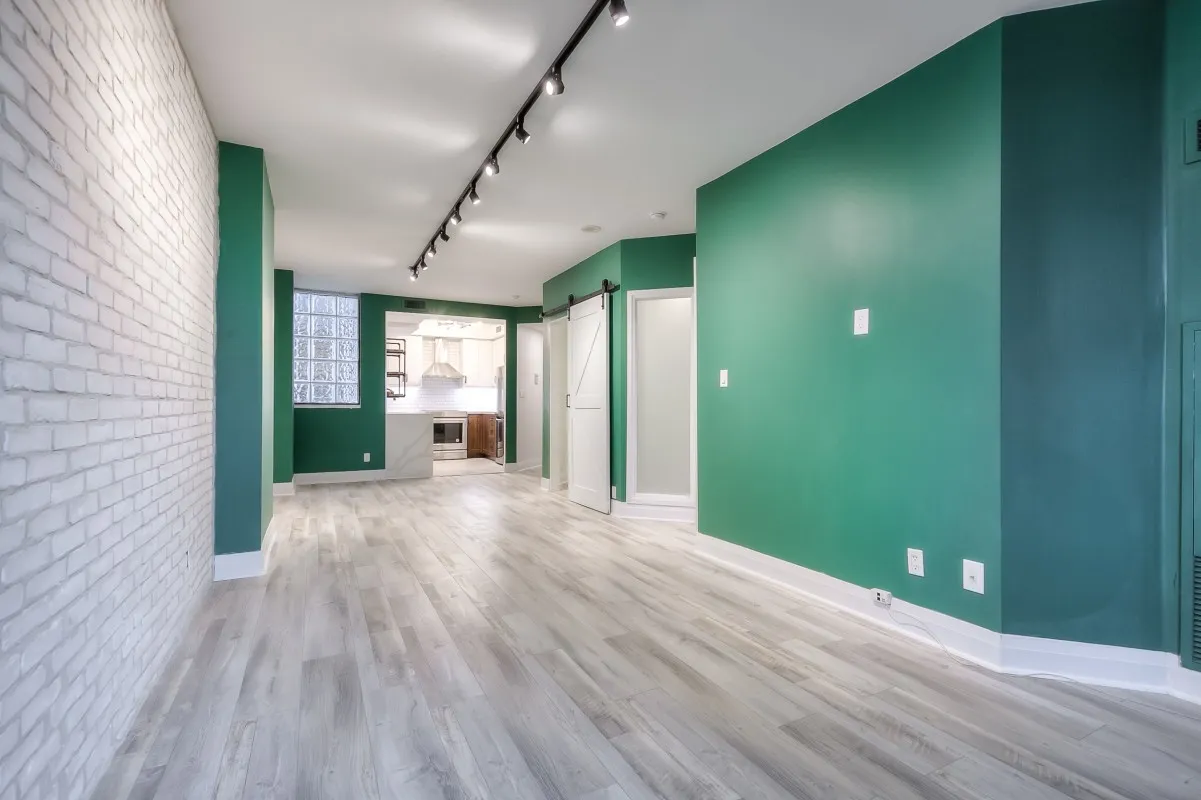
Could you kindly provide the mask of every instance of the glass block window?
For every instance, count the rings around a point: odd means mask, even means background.
[[[294,292],[294,330],[293,395],[294,405],[359,405],[359,297],[298,290]]]

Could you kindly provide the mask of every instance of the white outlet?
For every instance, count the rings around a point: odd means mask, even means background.
[[[855,310],[853,318],[853,333],[857,336],[869,334],[870,322],[870,310],[866,308]]]
[[[371,459],[370,453],[366,451],[363,455],[363,462],[365,463],[369,463]]]
[[[984,573],[984,564],[975,561],[963,560],[963,589],[980,594],[985,594]]]
[[[879,589],[872,589],[873,602],[879,606],[887,608],[891,606],[892,602],[892,593],[885,590]]]
[[[727,369],[721,369],[719,372],[719,388],[727,388],[729,384],[729,378]]]
[[[924,577],[924,552],[919,549],[908,548],[907,552],[908,568],[909,574],[920,577]]]

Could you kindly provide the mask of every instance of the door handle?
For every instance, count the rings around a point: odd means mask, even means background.
[[[566,407],[570,408],[571,407],[570,398],[570,394],[566,394]]]

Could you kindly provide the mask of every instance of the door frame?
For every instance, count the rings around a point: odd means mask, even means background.
[[[1194,518],[1196,505],[1201,499],[1194,496],[1198,454],[1196,444],[1201,420],[1197,419],[1196,411],[1201,380],[1197,366],[1201,361],[1201,321],[1184,323],[1182,333],[1181,384],[1182,388],[1181,421],[1181,474],[1180,561],[1177,573],[1180,591],[1180,656],[1182,663],[1201,670],[1201,663],[1193,659],[1194,599],[1193,595],[1194,579],[1193,572],[1197,557],[1201,557],[1201,532],[1195,527]]]
[[[626,470],[627,504],[689,508],[696,508],[697,502],[696,467],[697,437],[696,397],[697,378],[696,357],[696,302],[694,286],[628,291],[626,295],[627,341],[627,380],[626,405],[627,427]],[[638,433],[636,351],[637,334],[636,315],[637,303],[641,301],[685,298],[691,301],[690,345],[691,357],[689,391],[690,443],[690,490],[688,496],[638,493],[637,473]]]

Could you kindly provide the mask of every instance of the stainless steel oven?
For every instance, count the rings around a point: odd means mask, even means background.
[[[434,415],[433,424],[433,448],[435,460],[467,459],[467,415],[463,412],[439,412]]]

